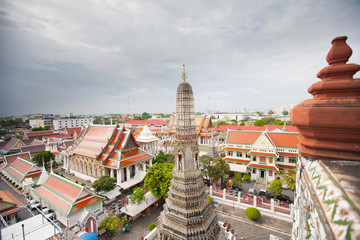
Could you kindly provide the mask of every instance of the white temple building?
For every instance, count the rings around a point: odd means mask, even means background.
[[[157,151],[158,151],[157,144],[157,143],[160,139],[157,137],[153,135],[147,124],[145,124],[143,129],[140,134],[140,135],[137,136],[136,139],[140,146],[140,148],[151,154],[156,155]]]

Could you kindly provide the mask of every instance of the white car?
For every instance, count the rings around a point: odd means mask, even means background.
[[[32,199],[34,200],[29,201],[28,204],[29,204],[31,209],[35,209],[36,207],[39,208],[40,208],[40,203],[36,200]]]

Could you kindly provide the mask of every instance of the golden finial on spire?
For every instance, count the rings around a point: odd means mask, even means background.
[[[185,64],[183,64],[183,72],[181,76],[181,77],[185,83],[187,76],[187,74],[185,72]]]

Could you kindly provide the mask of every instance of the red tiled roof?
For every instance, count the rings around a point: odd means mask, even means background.
[[[19,153],[10,155],[6,155],[5,158],[8,163],[10,163],[14,162],[17,158],[18,157],[19,157],[26,160],[30,160],[30,156],[29,152],[25,152],[23,153]]]
[[[11,195],[13,194],[7,191],[0,191],[0,197],[1,197],[3,201],[14,203],[19,206],[22,206],[23,205],[20,200],[13,195]]]
[[[132,150],[127,152],[122,153],[122,158],[127,158],[125,157],[131,156],[137,154],[141,152],[139,149],[134,149],[136,150]]]
[[[91,197],[87,199],[79,202],[74,205],[70,212],[70,214],[71,214],[84,207],[99,201],[100,201],[102,200],[98,197]]]
[[[169,121],[161,120],[131,120],[124,123],[127,124],[142,124],[146,125],[144,124],[153,125],[168,125]]]
[[[225,157],[225,160],[234,161],[242,162],[246,162],[247,163],[251,161],[249,160],[243,159],[239,159],[227,157]]]
[[[16,159],[18,160],[14,161],[12,165],[10,166],[15,168],[23,173],[25,173],[29,171],[32,166],[33,165],[27,162],[21,161],[20,159]]]
[[[55,133],[51,130],[47,131],[43,131],[31,132],[24,133],[28,136],[33,136],[46,135]]]
[[[270,156],[277,157],[277,155],[273,153],[269,153],[259,152],[251,152],[248,154],[261,155]]]
[[[59,180],[62,178],[58,177],[55,177],[52,173],[47,180],[43,185],[44,186],[53,190],[72,202],[73,202],[81,190],[81,188],[80,186],[78,187],[73,184],[70,183],[65,180]]]
[[[67,213],[69,208],[71,205],[71,204],[63,199],[62,198],[51,191],[42,186],[37,188],[34,191],[50,202],[65,213]]]
[[[291,165],[277,164],[279,168],[280,167],[291,168],[296,168],[296,166]]]
[[[276,146],[292,147],[296,148],[299,142],[298,138],[299,134],[293,134],[277,133],[273,133],[269,132],[268,134],[269,136]]]
[[[225,147],[224,150],[228,150],[243,151],[250,151],[250,149],[240,148]]]
[[[93,139],[106,141],[111,138],[112,135],[114,131],[115,127],[111,125],[92,125],[88,128],[90,128],[87,132],[84,137],[86,139]]]
[[[81,128],[66,128],[66,130],[68,134],[72,134],[76,132],[76,134],[80,134],[79,133],[81,130]]]
[[[71,138],[71,135],[69,134],[55,134],[57,135],[46,136],[42,137],[47,140],[47,139],[52,138]]]
[[[253,131],[264,131],[267,129],[269,130],[267,131],[272,131],[277,128],[282,129],[283,127],[283,125],[273,125],[255,126],[242,126],[224,125],[220,125],[216,127],[215,126],[215,130],[222,132],[226,132],[228,130],[234,130]],[[287,125],[288,131],[286,132],[298,132],[297,126]]]
[[[278,152],[279,154],[284,155],[298,156],[298,153],[294,153],[282,152]]]
[[[6,170],[8,172],[13,175],[13,176],[19,180],[21,180],[23,177],[24,176],[13,168],[9,167],[7,167]]]
[[[121,161],[121,167],[134,163],[136,163],[136,162],[150,158],[151,158],[151,156],[145,153],[143,153],[133,156],[130,157]]]
[[[250,163],[249,166],[251,167],[255,167],[264,168],[278,170],[276,167],[269,165],[264,165],[260,164]]]
[[[253,144],[258,138],[261,134],[261,132],[253,132],[235,131],[229,131],[228,135],[227,142],[232,143],[238,143],[249,144]]]

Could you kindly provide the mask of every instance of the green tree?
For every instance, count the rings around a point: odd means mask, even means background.
[[[131,203],[134,204],[139,204],[143,201],[145,200],[145,194],[144,190],[140,187],[137,187],[133,189],[133,194],[131,196]]]
[[[151,231],[156,227],[156,224],[154,223],[152,223],[148,226],[148,230]]]
[[[276,119],[274,123],[276,125],[283,125],[284,123],[284,121],[279,120],[281,119]]]
[[[115,235],[116,232],[120,230],[121,224],[121,220],[114,216],[109,216],[102,220],[100,227],[103,228],[105,228],[108,234],[111,236]]]
[[[280,180],[274,179],[269,185],[268,187],[267,187],[270,193],[271,194],[276,198],[278,196],[282,193],[282,184]]]
[[[170,154],[165,154],[161,149],[159,153],[156,157],[153,162],[154,163],[163,163],[167,162],[170,163],[174,163],[174,155]]]
[[[256,208],[252,207],[248,207],[245,211],[245,215],[249,217],[250,219],[255,220],[259,219],[261,216],[261,215],[260,211]]]
[[[265,121],[263,120],[257,120],[254,122],[254,126],[262,126],[266,125]]]
[[[207,155],[202,155],[201,157],[200,155],[199,162],[200,162],[202,175],[206,177],[207,178],[209,178],[209,174],[211,174],[212,168],[211,164],[214,159],[211,157]]]
[[[109,175],[105,175],[103,176],[102,176],[97,180],[94,182],[92,186],[97,193],[101,191],[110,191],[114,189],[116,185],[116,179],[108,176]]]
[[[287,188],[294,190],[296,182],[296,171],[292,170],[289,170],[286,172],[280,169],[279,174],[282,178],[283,179],[279,180],[287,186]]]
[[[244,181],[248,183],[252,180],[251,179],[250,175],[246,174],[244,174],[243,177],[243,181]]]
[[[6,137],[5,137],[4,141],[6,142],[10,141],[12,137],[10,136]]]
[[[287,112],[286,110],[281,113],[285,116],[289,115],[288,114],[288,110]]]
[[[41,165],[44,160],[45,168],[47,164],[49,161],[50,163],[50,161],[55,159],[54,153],[53,155],[50,151],[42,151],[38,152],[33,158],[32,161],[39,166],[40,165]]]
[[[141,118],[142,120],[146,120],[152,117],[149,113],[145,112],[143,112]]]
[[[269,114],[273,114],[275,113],[271,110],[267,113]]]
[[[223,158],[219,157],[218,157],[213,161],[214,165],[213,168],[211,170],[210,174],[209,174],[212,178],[217,180],[220,179],[220,182],[223,183],[223,180],[224,176],[230,172],[230,168],[228,164]]]
[[[36,127],[31,129],[33,132],[45,130],[41,127]]]
[[[229,125],[226,121],[217,121],[216,124],[217,126],[224,125],[226,126]]]
[[[267,125],[271,125],[275,122],[275,118],[271,117],[267,117],[262,119]]]
[[[168,197],[167,194],[170,184],[170,180],[172,179],[172,171],[174,167],[174,164],[170,163],[155,163],[149,170],[146,174],[144,182],[144,186],[154,195],[159,198],[162,198],[166,199]]]
[[[95,117],[94,121],[93,119],[93,124],[101,124],[102,122],[102,118],[100,117]]]
[[[243,182],[242,178],[242,174],[238,172],[235,172],[234,175],[233,180],[234,184],[239,185],[237,186],[241,186],[242,184],[242,180]]]

